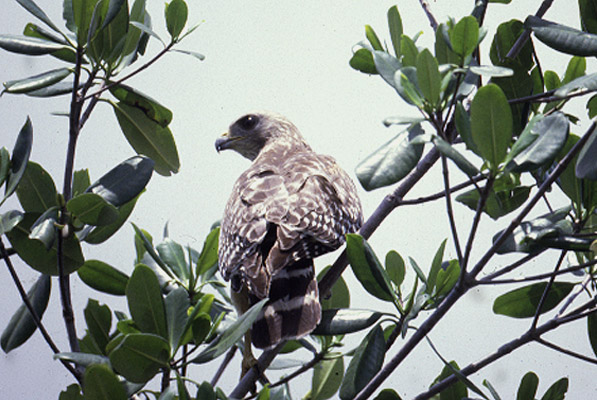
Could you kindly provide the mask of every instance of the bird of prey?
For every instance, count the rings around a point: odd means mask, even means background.
[[[251,166],[237,179],[225,208],[219,239],[219,269],[225,280],[230,280],[235,300],[234,292],[245,293],[249,303],[240,307],[245,309],[263,298],[269,298],[252,328],[251,341],[257,348],[271,348],[283,340],[299,338],[309,334],[321,320],[321,308],[313,263],[315,257],[334,250],[343,244],[347,233],[356,232],[362,224],[362,211],[354,183],[330,156],[315,153],[307,143],[294,125],[283,116],[268,112],[257,112],[240,117],[229,127],[229,131],[215,141],[217,151],[232,149],[252,161]]]

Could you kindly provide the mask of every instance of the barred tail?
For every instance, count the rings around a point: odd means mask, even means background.
[[[284,340],[300,338],[308,334],[314,329],[321,319],[321,306],[319,301],[318,288],[312,259],[304,259],[283,268],[272,277],[269,294],[269,300],[262,310],[260,315],[254,323],[252,329],[252,344],[258,348],[269,348]],[[252,297],[252,302],[257,299]]]

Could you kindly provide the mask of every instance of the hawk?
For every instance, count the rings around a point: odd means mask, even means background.
[[[357,231],[362,223],[362,211],[354,183],[330,156],[315,153],[306,142],[295,125],[282,116],[267,111],[245,115],[234,122],[226,133],[215,142],[217,151],[232,149],[252,161],[251,166],[237,179],[225,208],[219,239],[219,269],[225,280],[230,280],[233,292],[248,292],[249,306],[264,298],[269,298],[252,328],[252,344],[259,348],[271,348],[281,341],[303,337],[310,333],[321,320],[321,308],[313,262],[314,257],[335,250],[345,242],[345,234]]]

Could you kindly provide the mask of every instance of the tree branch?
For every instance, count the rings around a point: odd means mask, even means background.
[[[451,197],[449,175],[449,171],[447,162],[446,157],[442,155],[441,158],[443,175],[444,185],[444,196],[446,200],[446,208],[450,227],[455,248],[457,255],[458,261],[462,266],[463,259],[463,255],[459,240],[458,233],[455,221],[454,216]]]
[[[525,29],[523,33],[519,37],[508,53],[506,57],[512,59],[516,57],[522,49],[530,37],[530,30]],[[554,0],[544,0],[540,6],[535,16],[539,17],[541,18],[551,6]]]
[[[235,345],[236,346],[231,347],[226,354],[224,360],[223,360],[211,381],[210,384],[215,387],[215,386],[223,373],[233,358],[235,354],[238,349],[239,348]]]
[[[566,255],[567,251],[561,251],[560,256],[557,262],[553,272],[543,292],[538,305],[537,306],[536,310],[531,326],[531,330],[535,329],[537,325],[540,314],[541,315],[543,307],[547,298],[547,296],[555,280],[556,274],[559,270]]]
[[[419,0],[419,2],[429,21],[430,25],[434,31],[437,30],[439,24],[431,12],[429,6],[428,2],[425,0]]]

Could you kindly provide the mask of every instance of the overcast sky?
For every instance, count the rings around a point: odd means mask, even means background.
[[[175,115],[171,125],[181,158],[181,173],[167,179],[155,174],[130,219],[159,239],[166,221],[173,239],[200,249],[211,224],[220,218],[234,180],[250,163],[233,152],[215,153],[214,141],[236,118],[254,109],[268,109],[285,115],[296,124],[316,151],[333,155],[354,178],[354,168],[366,156],[397,133],[399,128],[385,128],[380,121],[389,116],[417,115],[380,78],[363,75],[348,67],[352,47],[364,38],[364,24],[372,24],[383,41],[388,39],[386,11],[395,2],[297,1],[189,1],[189,22],[205,22],[178,47],[205,54],[205,62],[179,54],[170,54],[128,83],[170,108]],[[507,288],[484,292],[472,291],[434,330],[430,336],[444,356],[464,366],[495,350],[500,344],[521,334],[529,323],[491,315],[492,299]],[[32,159],[46,167],[61,188],[67,136],[67,119],[49,113],[68,110],[68,97],[51,100],[5,95],[0,98],[0,113],[3,123],[0,145],[12,149],[14,139],[29,114],[35,131]],[[587,398],[596,394],[595,368],[533,345],[518,351],[473,377],[478,384],[487,377],[505,399],[513,397],[522,375],[532,369],[541,377],[539,394],[563,375],[571,378],[568,399]],[[449,234],[443,201],[430,205],[406,207],[396,210],[370,240],[380,259],[391,249],[416,259],[426,271],[436,249]],[[38,333],[26,345],[0,358],[0,393],[7,398],[55,398],[73,379],[53,357]],[[76,157],[76,169],[89,168],[92,181],[134,153],[119,130],[110,106],[99,104],[81,135]],[[405,399],[415,395],[429,385],[443,366],[423,343],[384,385],[394,387]],[[134,260],[133,229],[127,225],[105,245],[83,248],[87,257],[101,259],[130,274]],[[33,58],[2,52],[0,56],[0,81],[18,79],[60,66],[60,62],[48,57]],[[435,38],[417,0],[404,0],[398,3],[405,31],[409,36],[423,30],[419,45],[429,47]],[[513,0],[513,6],[491,5],[486,21],[489,33],[483,45],[488,47],[498,22],[513,18],[523,19],[538,8],[539,1]],[[75,277],[73,284],[74,303],[79,334],[83,334],[83,310],[87,297],[94,297],[116,309],[126,310],[125,300],[91,291]],[[5,1],[0,17],[2,33],[19,34],[32,17],[14,1]],[[4,328],[20,301],[7,272],[0,271],[0,328]],[[61,349],[67,350],[56,281],[45,322]],[[472,1],[439,0],[430,2],[430,8],[440,22],[450,15],[457,19],[469,13]],[[591,354],[582,326],[563,327],[555,338],[574,350]],[[577,27],[577,2],[557,0],[545,17]],[[367,298],[349,270],[344,274],[353,291],[353,308],[379,308],[385,305],[360,301]],[[390,188],[369,192],[360,191],[366,217],[370,215]],[[442,188],[437,170],[419,184],[411,196],[435,193]],[[163,20],[163,1],[147,0],[156,31],[167,38]],[[562,75],[566,61],[539,45],[545,69],[553,69]],[[484,220],[477,255],[503,223]],[[461,228],[461,236],[467,235],[472,212],[457,204],[455,217]],[[37,275],[14,257],[25,287],[30,287]],[[43,8],[58,25],[62,25],[61,0]],[[237,377],[237,369],[226,374],[222,383],[228,392]],[[152,40],[146,53],[152,55],[160,50],[160,44]],[[293,392],[296,397],[304,395],[311,375],[307,374],[300,392]],[[319,269],[336,259],[333,254],[316,263]],[[197,368],[193,380],[211,380],[211,373],[202,377]],[[19,207],[14,201],[5,205],[2,212]],[[537,260],[526,271],[543,268]],[[359,336],[353,334],[348,343],[357,344]],[[455,257],[449,243],[446,257]],[[572,132],[580,134],[586,121]],[[459,181],[463,177],[455,172],[452,180]]]

